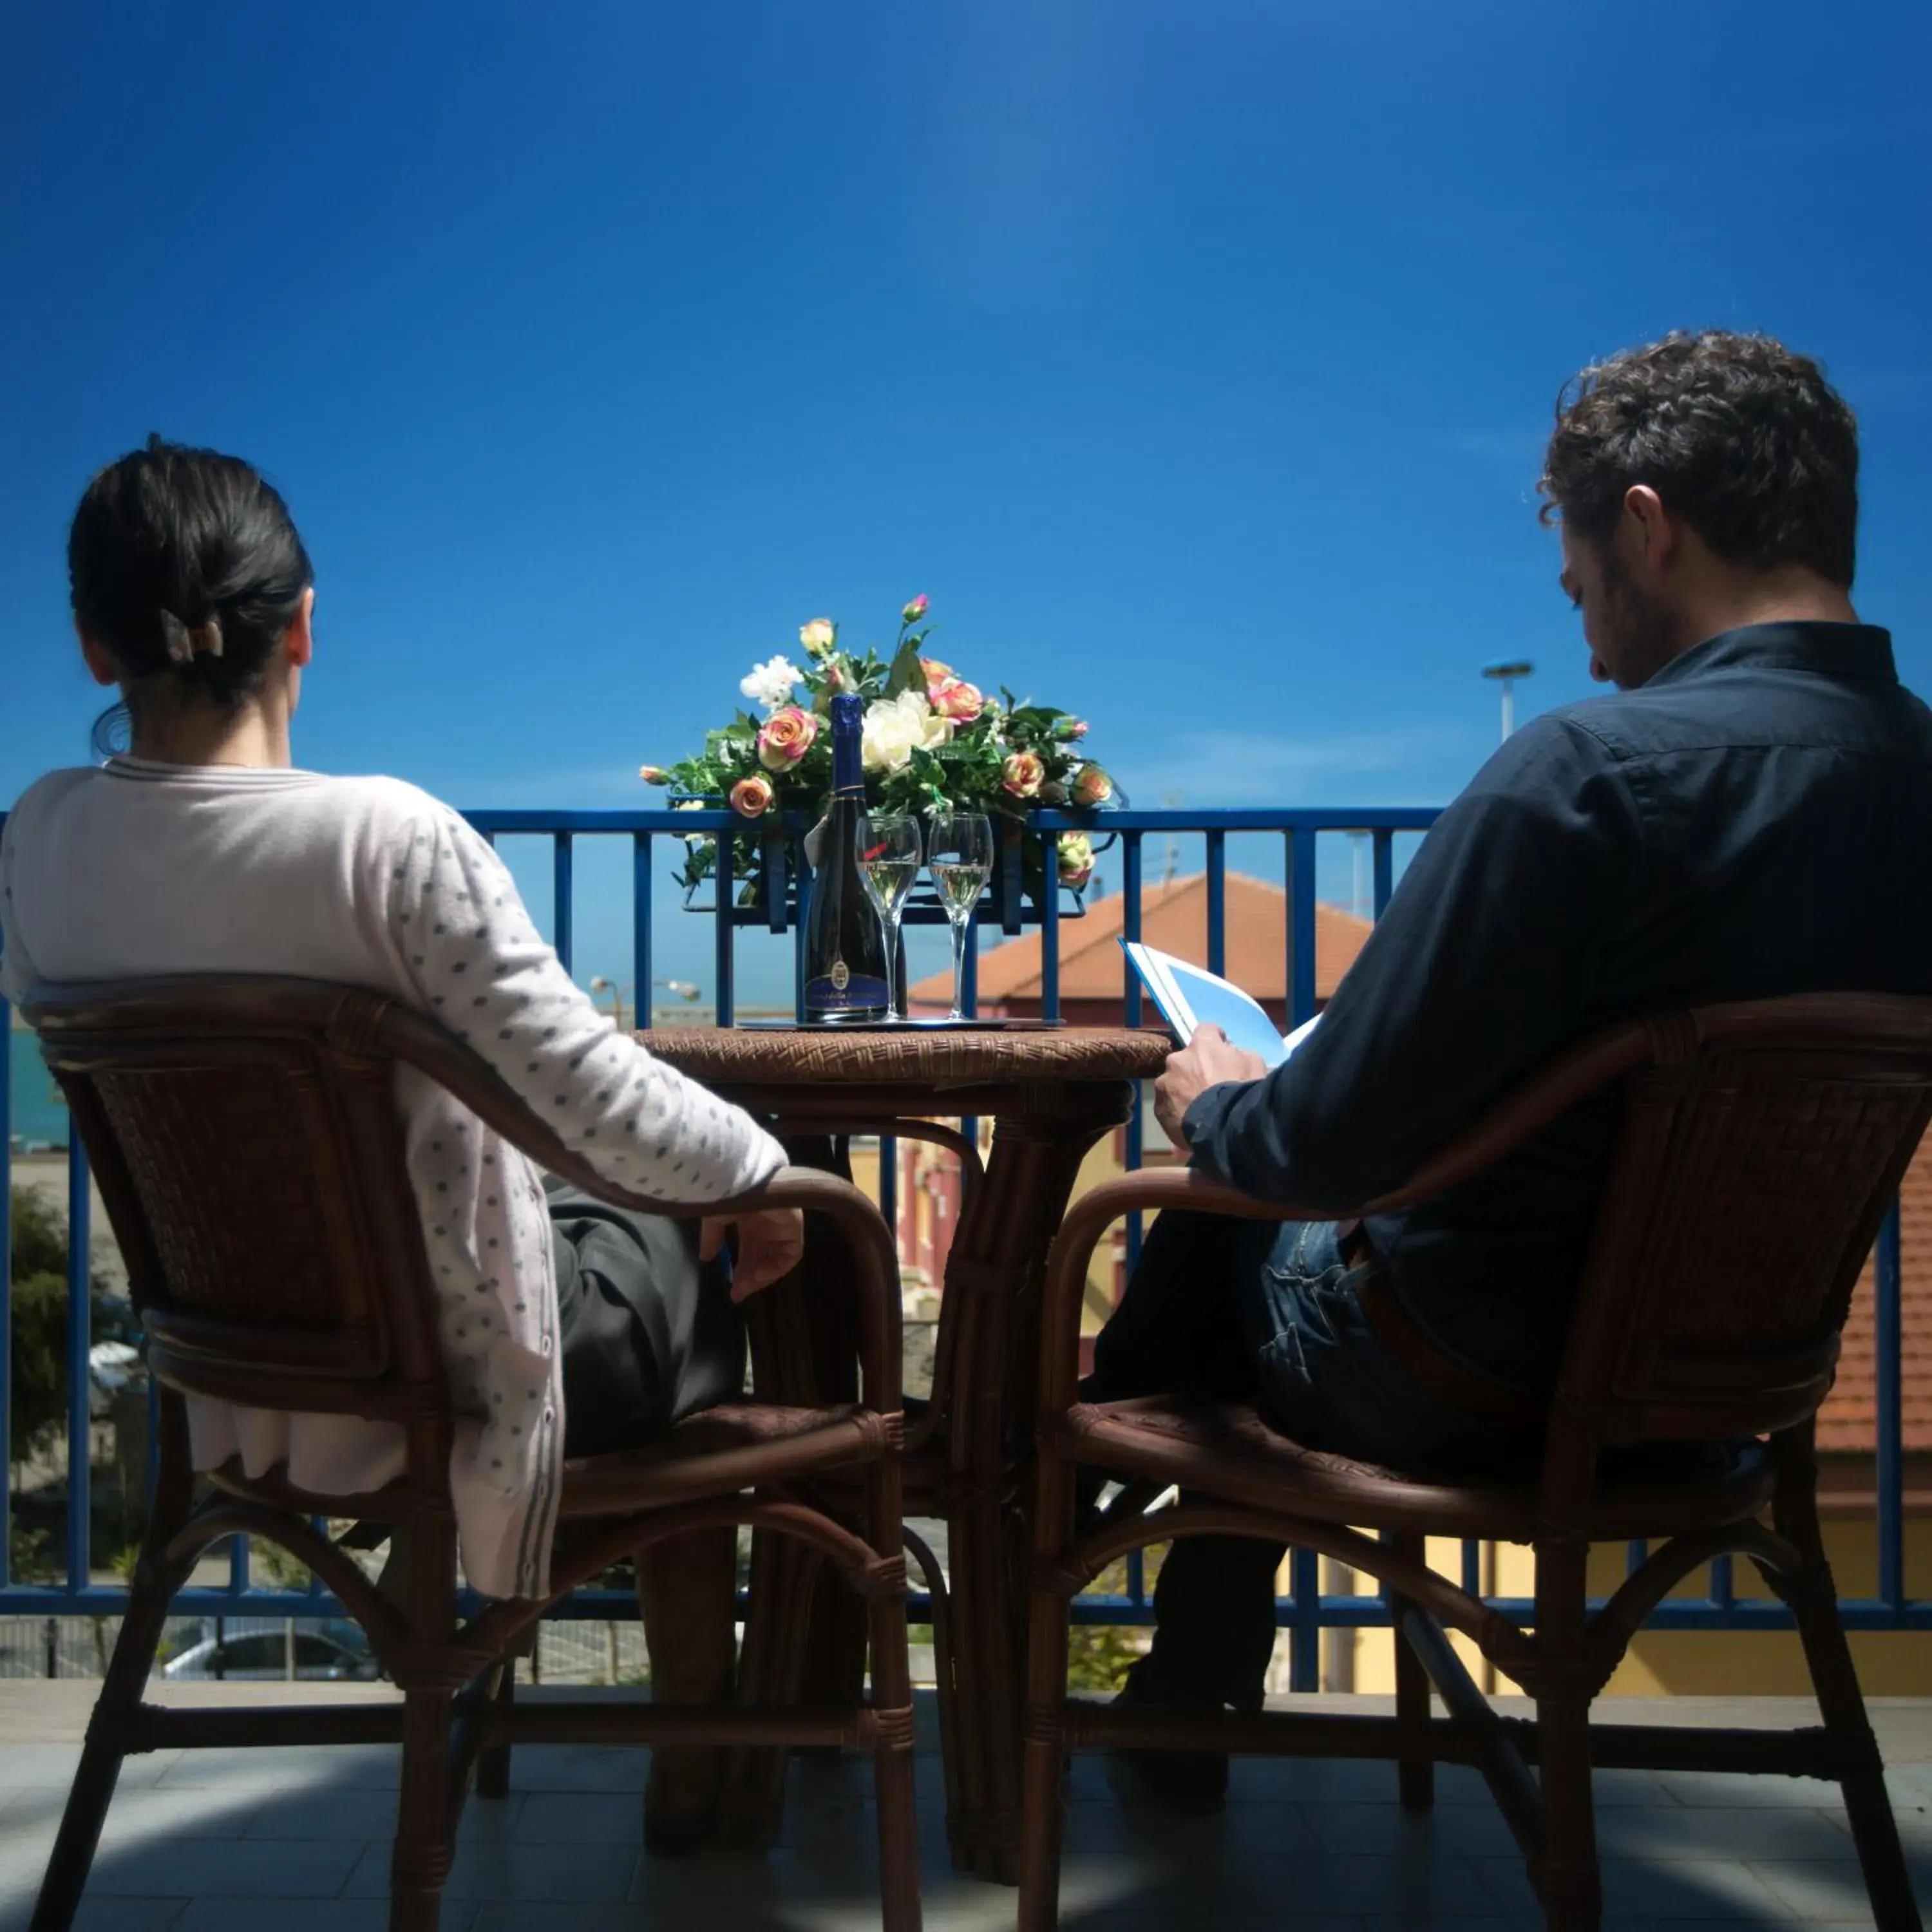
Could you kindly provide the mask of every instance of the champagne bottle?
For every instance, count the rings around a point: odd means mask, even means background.
[[[841,694],[831,700],[834,788],[826,813],[824,837],[812,884],[806,944],[805,1012],[808,1022],[857,1023],[884,1020],[888,1012],[885,941],[880,921],[863,887],[855,846],[856,822],[866,808],[860,754],[863,702],[856,694]]]

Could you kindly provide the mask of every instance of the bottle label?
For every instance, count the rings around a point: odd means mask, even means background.
[[[842,959],[836,959],[826,973],[808,980],[805,990],[805,1004],[808,1017],[884,1016],[889,1009],[887,988],[884,978],[854,973]]]

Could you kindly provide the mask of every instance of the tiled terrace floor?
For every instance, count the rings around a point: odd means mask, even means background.
[[[1181,1822],[1120,1804],[1097,1759],[1081,1759],[1074,1771],[1061,1922],[1072,1932],[1234,1932],[1268,1924],[1283,1932],[1379,1932],[1440,1925],[1448,1932],[1538,1922],[1509,1838],[1473,1774],[1444,1768],[1432,1816],[1406,1817],[1394,1802],[1393,1770],[1379,1764],[1250,1760],[1237,1766],[1232,1802],[1220,1817]],[[765,1857],[714,1855],[673,1863],[644,1856],[638,1844],[642,1750],[537,1747],[519,1750],[506,1804],[470,1803],[442,1922],[452,1932],[588,1932],[762,1926],[829,1932],[876,1925],[868,1783],[861,1765],[814,1762],[796,1766],[782,1844]],[[372,1932],[380,1928],[397,1756],[388,1748],[162,1753],[128,1762],[78,1924],[87,1932]],[[1628,1927],[1869,1924],[1858,1870],[1834,1788],[1796,1780],[1612,1773],[1599,1778],[1599,1813],[1611,1923]],[[22,1932],[72,1766],[92,1686],[0,1684],[0,1932]],[[919,1769],[927,1924],[940,1932],[1010,1928],[1014,1894],[955,1876],[945,1858],[941,1785],[928,1711]],[[1932,1902],[1932,1703],[1902,1700],[1873,1706],[1922,1897]],[[1713,1724],[1790,1718],[1797,1706],[1676,1700],[1672,1712]],[[284,1686],[226,1686],[227,1697],[282,1694]],[[1606,1715],[1652,1715],[1626,1702]]]

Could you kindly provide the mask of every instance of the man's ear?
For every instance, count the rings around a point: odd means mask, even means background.
[[[1623,505],[1624,519],[1630,529],[1629,539],[1652,572],[1661,572],[1674,560],[1681,546],[1680,529],[1653,487],[1634,484],[1626,492]]]
[[[77,617],[74,626],[84,661],[91,676],[99,686],[106,686],[116,685],[120,680],[120,669],[110,654],[100,642],[82,629]]]

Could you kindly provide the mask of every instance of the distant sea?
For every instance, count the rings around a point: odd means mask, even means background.
[[[49,1143],[64,1150],[69,1139],[68,1112],[40,1056],[36,1036],[30,1032],[10,1030],[7,1034],[8,1049],[8,1072],[11,1107],[8,1131],[12,1147]]]

